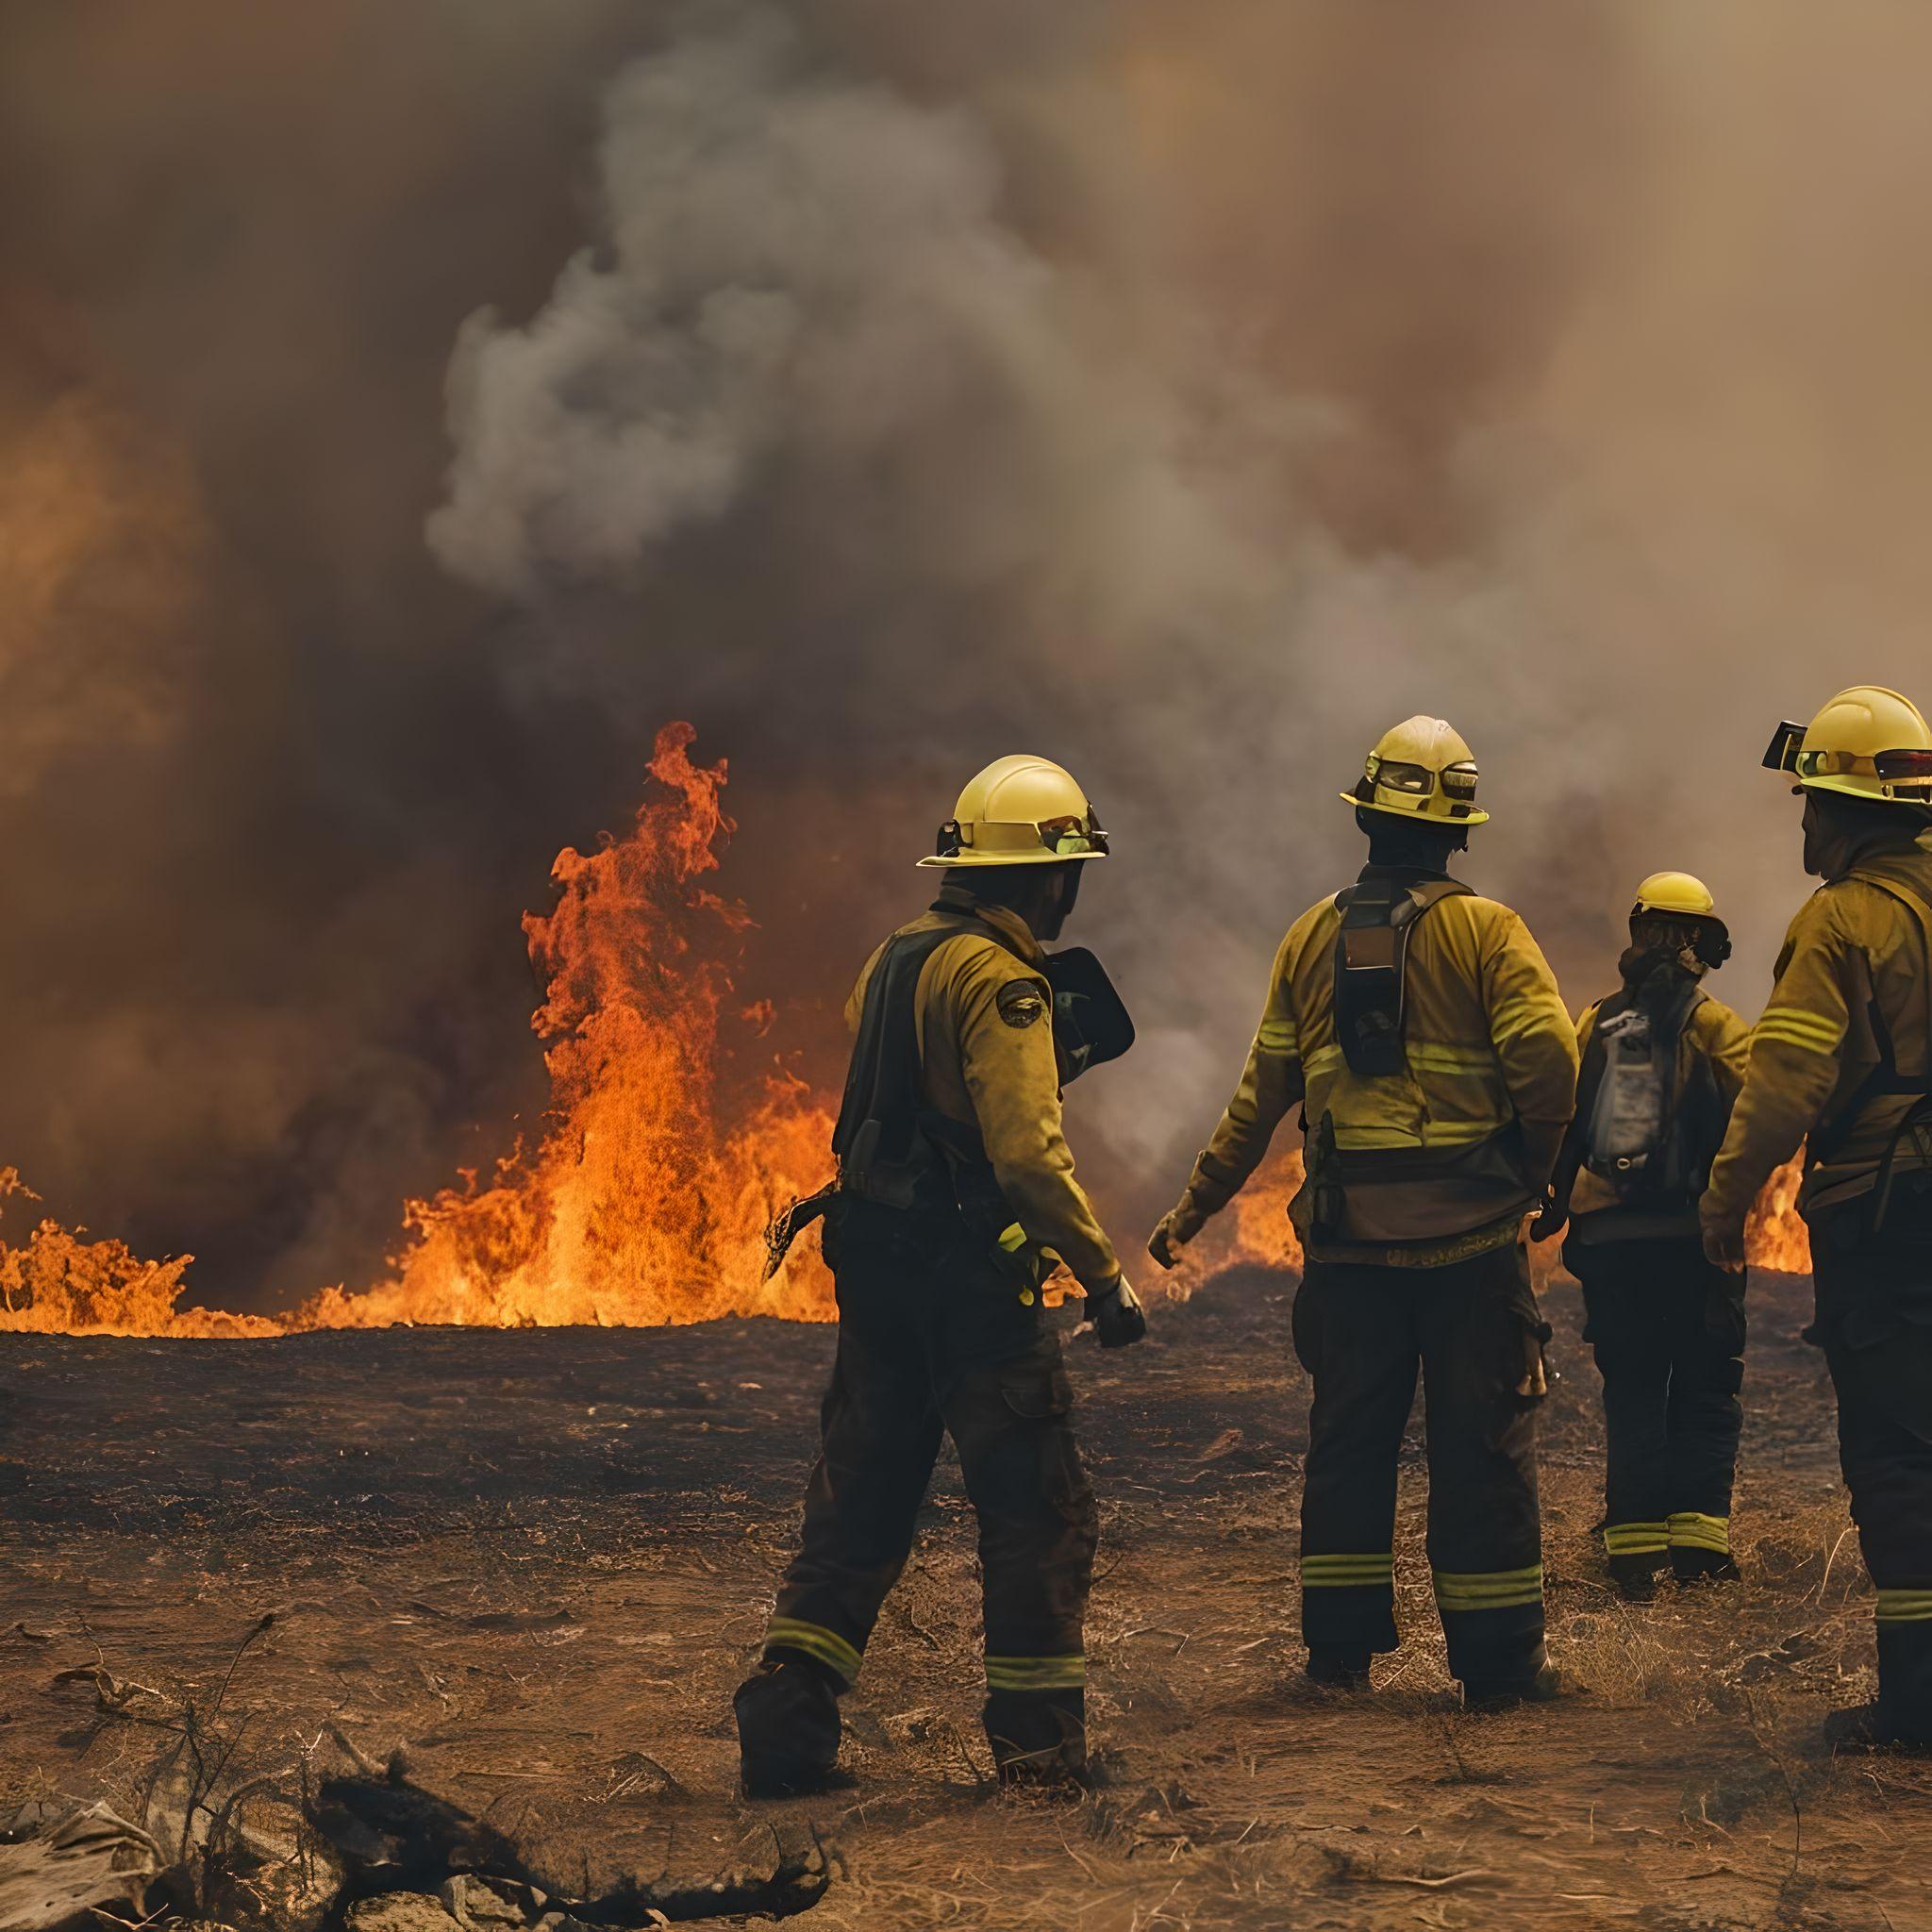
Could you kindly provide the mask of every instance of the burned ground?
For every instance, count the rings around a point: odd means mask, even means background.
[[[1105,1533],[1090,1633],[1092,1724],[1110,1783],[1075,1807],[993,1795],[976,1722],[976,1588],[971,1519],[949,1458],[847,1709],[851,1792],[758,1807],[736,1798],[729,1692],[753,1652],[793,1526],[832,1331],[754,1321],[675,1329],[333,1333],[258,1342],[146,1342],[8,1337],[0,1345],[7,1512],[0,1577],[0,1818],[33,1800],[103,1800],[164,1839],[182,1824],[184,1762],[206,1762],[208,1810],[241,1791],[229,1823],[257,1818],[258,1844],[298,1843],[292,1812],[408,1811],[385,1841],[427,1891],[454,1858],[437,1832],[482,1835],[541,1891],[629,1918],[804,1906],[827,1927],[1557,1926],[1913,1928],[1932,1925],[1932,1767],[1824,1751],[1819,1718],[1873,1688],[1870,1595],[1836,1477],[1830,1399],[1820,1359],[1797,1340],[1809,1298],[1803,1281],[1757,1277],[1738,1532],[1745,1583],[1628,1607],[1606,1590],[1595,1550],[1601,1424],[1573,1291],[1552,1294],[1561,1369],[1543,1452],[1552,1647],[1583,1690],[1556,1708],[1476,1718],[1454,1708],[1426,1591],[1418,1434],[1410,1444],[1397,1560],[1407,1647],[1357,1700],[1307,1691],[1297,1680],[1292,1532],[1307,1391],[1287,1350],[1289,1278],[1247,1272],[1157,1315],[1150,1343],[1120,1357],[1073,1346]]]

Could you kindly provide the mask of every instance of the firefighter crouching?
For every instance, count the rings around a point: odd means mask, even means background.
[[[1107,838],[1074,778],[1048,760],[1016,756],[991,765],[967,787],[924,867],[945,870],[938,901],[873,953],[847,1006],[856,1041],[835,1141],[838,1181],[806,1208],[824,1213],[824,1250],[835,1275],[841,1326],[819,1458],[808,1481],[801,1549],[784,1574],[757,1670],[735,1695],[744,1785],[753,1795],[812,1790],[832,1778],[840,1737],[838,1699],[856,1678],[877,1612],[906,1560],[942,1432],[952,1435],[979,1526],[984,1590],[988,1735],[1003,1779],[1076,1779],[1085,1768],[1083,1619],[1096,1539],[1096,1509],[1074,1441],[1068,1378],[1039,1292],[1057,1255],[1081,1282],[1101,1343],[1123,1346],[1144,1334],[1144,1316],[1078,1182],[1061,1126],[1060,1083],[1090,1061],[1123,1050],[1132,1032],[1091,954],[1044,955],[1073,908],[1085,863],[1107,854]],[[1080,1039],[1077,1012],[1100,1013],[1099,1029]],[[1056,1017],[1076,1015],[1056,1050]]]
[[[1800,1205],[1811,1235],[1817,1322],[1807,1336],[1823,1344],[1837,1396],[1841,1463],[1876,1599],[1879,1689],[1876,1704],[1834,1715],[1830,1734],[1844,1744],[1932,1746],[1932,857],[1922,835],[1932,825],[1932,730],[1917,707],[1893,691],[1860,686],[1840,693],[1806,726],[1781,724],[1764,762],[1793,775],[1804,797],[1804,865],[1824,882],[1790,924],[1770,1002],[1755,1028],[1745,1081],[1701,1208],[1707,1252],[1714,1263],[1742,1273],[1745,1218],[1766,1178],[1805,1141],[1807,1162]]]
[[[1307,1180],[1290,1208],[1307,1257],[1293,1313],[1294,1348],[1315,1383],[1302,1509],[1302,1614],[1309,1676],[1324,1685],[1366,1686],[1373,1653],[1396,1649],[1391,1557],[1398,1455],[1420,1369],[1427,1386],[1428,1552],[1451,1666],[1471,1705],[1554,1696],[1559,1684],[1545,1657],[1534,1413],[1544,1391],[1543,1341],[1520,1232],[1526,1213],[1542,1196],[1574,1104],[1576,1036],[1545,960],[1517,915],[1448,876],[1446,865],[1488,814],[1475,805],[1477,772],[1467,743],[1442,721],[1417,716],[1384,736],[1347,800],[1370,843],[1369,862],[1355,885],[1310,908],[1287,934],[1273,966],[1265,1008],[1240,1085],[1182,1196],[1149,1244],[1163,1266],[1249,1178],[1283,1117],[1299,1103],[1307,1124]]]
[[[1665,1569],[1683,1582],[1737,1576],[1729,1541],[1730,1505],[1740,1428],[1744,1312],[1740,1280],[1705,1258],[1696,1210],[1743,1077],[1751,1028],[1700,983],[1730,955],[1730,938],[1703,882],[1685,873],[1663,872],[1643,880],[1629,916],[1630,944],[1619,962],[1623,988],[1584,1011],[1577,1025],[1581,1062],[1576,1111],[1553,1184],[1551,1205],[1531,1232],[1542,1239],[1569,1223],[1563,1256],[1584,1289],[1587,1328],[1603,1381],[1607,1443],[1605,1541],[1610,1575],[1628,1596],[1647,1598]]]

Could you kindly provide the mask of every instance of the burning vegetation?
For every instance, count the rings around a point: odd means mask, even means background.
[[[485,1183],[475,1174],[404,1210],[411,1239],[388,1279],[358,1294],[329,1287],[280,1321],[175,1307],[192,1256],[146,1262],[117,1241],[92,1241],[43,1219],[23,1245],[0,1245],[0,1329],[131,1335],[221,1336],[397,1324],[660,1324],[750,1313],[823,1320],[832,1313],[831,1277],[808,1241],[771,1283],[761,1283],[764,1226],[777,1206],[824,1180],[832,1122],[808,1086],[771,1062],[752,1079],[733,1078],[739,1047],[760,1037],[770,1011],[735,1006],[730,957],[750,915],[704,885],[732,827],[720,804],[726,768],[691,762],[692,726],[676,723],[661,729],[648,769],[655,785],[629,832],[587,854],[566,848],[553,867],[558,904],[524,921],[531,957],[548,988],[531,1024],[544,1041],[552,1101],[538,1145],[512,1147]],[[0,1193],[32,1196],[9,1168],[0,1171]]]
[[[552,869],[560,898],[551,913],[525,918],[530,955],[548,985],[532,1024],[545,1041],[552,1102],[541,1145],[507,1154],[488,1185],[465,1184],[407,1206],[405,1221],[415,1236],[393,1279],[360,1296],[327,1290],[296,1313],[297,1326],[378,1326],[397,1323],[480,1324],[659,1324],[753,1313],[822,1320],[832,1312],[830,1275],[808,1251],[762,1286],[763,1229],[777,1207],[824,1180],[832,1122],[803,1081],[776,1071],[765,1076],[731,1124],[719,1097],[732,1027],[755,1034],[771,1017],[765,1008],[733,1009],[727,950],[750,915],[699,883],[718,867],[717,841],[733,828],[719,804],[726,768],[691,762],[692,726],[676,723],[661,729],[648,770],[658,791],[641,807],[632,831],[587,855],[566,847]]]
[[[559,897],[551,911],[525,918],[529,953],[547,988],[531,1024],[544,1042],[552,1102],[537,1146],[513,1145],[486,1182],[475,1174],[404,1210],[409,1239],[388,1278],[357,1294],[331,1286],[279,1320],[177,1306],[192,1256],[155,1261],[42,1218],[24,1243],[0,1242],[0,1331],[230,1338],[384,1325],[663,1325],[741,1314],[824,1321],[834,1313],[830,1275],[810,1241],[800,1245],[772,1282],[761,1282],[765,1226],[775,1208],[824,1180],[832,1123],[823,1097],[774,1058],[750,1080],[736,1067],[741,1045],[762,1037],[771,1009],[736,1004],[731,968],[737,939],[752,922],[746,908],[706,885],[733,825],[720,804],[727,769],[692,762],[693,727],[678,722],[660,730],[648,769],[654,787],[628,832],[586,854],[566,847],[552,868]],[[1303,1257],[1285,1211],[1303,1176],[1298,1151],[1274,1158],[1190,1250],[1167,1289],[1183,1298],[1231,1265],[1298,1268]],[[1809,1270],[1807,1233],[1796,1210],[1797,1161],[1774,1174],[1749,1225],[1751,1264],[1794,1274]],[[0,1197],[36,1198],[9,1167],[0,1170]],[[1553,1243],[1537,1271],[1546,1279],[1556,1267]]]

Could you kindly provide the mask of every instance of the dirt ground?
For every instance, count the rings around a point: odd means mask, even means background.
[[[793,1530],[832,1331],[741,1321],[675,1330],[335,1333],[258,1343],[0,1340],[0,1820],[37,1796],[105,1797],[138,1819],[174,1712],[200,1709],[226,1786],[312,1790],[330,1771],[405,1749],[408,1779],[583,1874],[580,1897],[625,1869],[692,1874],[771,1866],[774,1833],[816,1832],[830,1869],[811,1923],[847,1928],[1566,1926],[1932,1928],[1932,1765],[1824,1751],[1820,1717],[1873,1690],[1870,1592],[1838,1487],[1829,1393],[1820,1358],[1799,1341],[1809,1287],[1784,1276],[1755,1279],[1738,1536],[1745,1582],[1628,1607],[1606,1589],[1596,1550],[1601,1427],[1574,1291],[1550,1296],[1561,1380],[1547,1409],[1543,1466],[1552,1650],[1583,1690],[1555,1708],[1465,1716],[1451,1700],[1422,1556],[1419,1439],[1410,1440],[1397,1560],[1407,1646],[1360,1698],[1309,1691],[1298,1679],[1293,1529],[1307,1389],[1287,1348],[1291,1278],[1249,1270],[1157,1315],[1149,1344],[1117,1357],[1071,1348],[1104,1528],[1090,1638],[1091,1725],[1110,1783],[1074,1806],[993,1794],[979,1730],[976,1587],[971,1519],[949,1458],[848,1707],[849,1793],[762,1807],[738,1799],[728,1693],[752,1655]]]

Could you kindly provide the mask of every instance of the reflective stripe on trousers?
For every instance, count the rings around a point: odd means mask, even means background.
[[[1449,1613],[1512,1608],[1542,1603],[1542,1565],[1539,1563],[1520,1568],[1497,1572],[1448,1574],[1437,1572],[1433,1574],[1434,1591],[1440,1609]]]
[[[795,1619],[774,1616],[768,1624],[763,1647],[767,1655],[775,1649],[791,1650],[813,1657],[836,1671],[848,1686],[856,1680],[861,1667],[861,1651],[835,1632],[821,1625]]]
[[[1085,1655],[1072,1654],[1055,1657],[987,1657],[985,1660],[986,1680],[990,1690],[1011,1691],[1044,1691],[1083,1688],[1086,1680]]]
[[[1665,1521],[1607,1524],[1603,1532],[1607,1554],[1613,1557],[1645,1554],[1666,1554],[1672,1539],[1669,1522]]]
[[[1669,1541],[1672,1548],[1693,1548],[1727,1556],[1730,1550],[1729,1518],[1693,1511],[1674,1512],[1669,1521]]]

